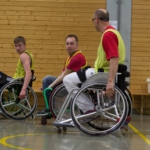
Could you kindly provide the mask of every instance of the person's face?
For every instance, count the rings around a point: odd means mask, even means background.
[[[94,14],[92,20],[92,21],[96,30],[99,31],[98,28],[98,19]]]
[[[21,42],[17,42],[19,43],[14,44],[14,46],[16,50],[17,53],[20,54],[24,52],[26,48],[26,45]]]
[[[78,44],[74,37],[68,37],[66,40],[66,49],[69,54],[70,55],[74,54],[77,50],[78,48]]]

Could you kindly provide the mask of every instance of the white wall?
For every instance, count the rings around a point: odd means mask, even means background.
[[[110,20],[114,20],[119,21],[118,24],[119,25],[120,23],[119,30],[125,43],[126,49],[126,59],[125,63],[128,67],[129,72],[130,70],[130,57],[131,41],[131,12],[132,4],[132,0],[107,0],[107,5],[106,7],[109,12],[110,16]],[[116,2],[121,2],[120,7],[120,13],[119,12],[118,3]],[[119,17],[120,14],[120,18]]]

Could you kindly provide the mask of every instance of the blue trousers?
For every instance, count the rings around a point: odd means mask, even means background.
[[[44,77],[42,82],[42,86],[43,90],[45,89],[56,80],[56,77],[48,75],[49,76]],[[46,95],[47,99],[48,103],[49,102],[49,98],[50,98],[51,91],[47,91]]]

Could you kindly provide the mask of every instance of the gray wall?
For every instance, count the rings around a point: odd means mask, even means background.
[[[106,8],[109,12],[110,16],[110,20],[117,20],[118,22],[118,29],[120,32],[125,43],[126,51],[126,59],[125,63],[128,67],[129,72],[130,70],[130,56],[131,40],[131,12],[132,4],[132,0],[107,0],[107,4]],[[118,2],[120,2],[119,6],[118,3]]]

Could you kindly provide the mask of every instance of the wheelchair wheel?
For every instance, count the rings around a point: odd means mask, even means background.
[[[124,92],[125,97],[126,96],[128,108],[128,116],[131,116],[132,112],[132,97],[130,91],[126,88]]]
[[[97,136],[101,136],[106,135],[113,132],[119,128],[124,122],[127,116],[127,102],[126,98],[122,92],[116,87],[114,87],[115,91],[115,93],[113,97],[112,98],[108,98],[104,93],[105,93],[106,85],[108,84],[102,83],[94,83],[89,85],[88,85],[79,90],[72,101],[71,106],[71,115],[74,123],[78,129],[87,134]],[[81,104],[82,106],[84,105],[85,107],[85,101],[87,101],[87,99],[82,99],[84,102],[81,101],[81,96],[82,96],[82,98],[87,97],[90,99],[95,106],[95,110],[87,113],[80,113],[80,116],[79,114],[75,108],[75,104],[76,105],[80,103],[80,112],[82,111],[81,108]],[[95,97],[91,96],[91,92],[92,90],[94,94],[95,92]],[[87,105],[86,103],[86,107],[90,107]],[[79,110],[79,105],[78,108]]]
[[[64,85],[63,84],[59,85],[59,86],[55,88],[51,94],[49,101],[50,106],[50,110],[52,113],[53,117],[54,117],[56,118],[64,102],[65,101],[68,94],[68,93]],[[68,118],[70,115],[70,106],[68,106],[67,110],[65,112],[63,117],[66,118]]]
[[[24,83],[20,82],[14,81],[16,82],[11,82],[5,85],[1,90],[0,96],[2,100],[0,101],[0,105],[2,113],[7,117],[12,119],[19,120],[25,119],[32,115],[36,108],[37,104],[37,98],[35,93],[32,89],[32,88],[28,86],[26,91],[26,95],[24,99],[19,99],[19,95],[22,88],[23,84]]]

